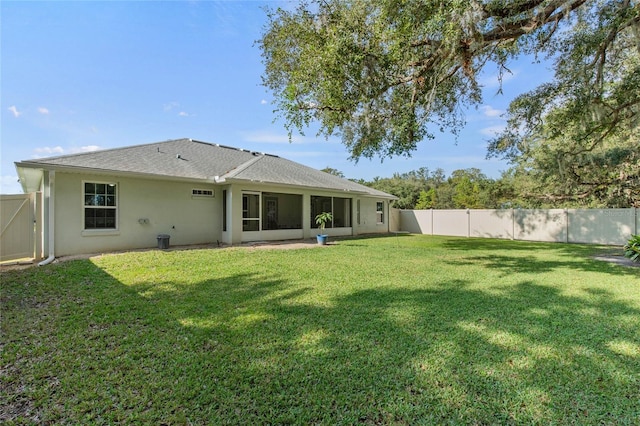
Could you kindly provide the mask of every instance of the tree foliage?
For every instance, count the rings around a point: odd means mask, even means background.
[[[557,29],[575,12],[585,19],[595,10],[608,10],[622,27],[639,14],[634,1],[572,0],[474,0],[466,1],[444,0],[407,1],[393,0],[321,0],[301,3],[294,11],[268,10],[269,21],[259,42],[265,66],[264,84],[274,92],[278,108],[290,132],[296,128],[301,131],[313,121],[321,123],[320,133],[326,135],[339,133],[354,158],[411,154],[420,140],[434,137],[434,128],[458,130],[464,123],[460,105],[478,104],[481,100],[481,89],[477,79],[478,72],[488,63],[496,64],[501,75],[506,69],[508,60],[524,51],[531,52],[555,51],[564,47],[555,41],[554,36],[570,32],[571,28]],[[601,61],[592,65],[595,69],[609,58],[604,54]],[[573,52],[578,59],[585,56],[580,50]]]
[[[438,169],[432,172],[427,168],[421,168],[417,170],[404,173],[394,173],[392,177],[388,178],[375,177],[372,182],[361,181],[360,183],[370,186],[374,188],[397,196],[398,200],[394,201],[394,207],[401,209],[413,209],[418,202],[421,192],[438,186],[445,181],[445,175],[443,169]]]
[[[554,63],[554,80],[518,97],[509,108],[507,130],[490,144],[490,155],[504,156],[514,163],[513,179],[531,204],[562,203],[612,205],[638,205],[639,170],[638,134],[640,94],[640,6],[637,0],[436,0],[409,1],[393,0],[313,0],[301,3],[295,10],[268,10],[269,21],[259,42],[265,66],[263,84],[274,92],[277,110],[291,135],[293,131],[303,132],[312,122],[319,123],[319,135],[339,135],[355,160],[361,157],[410,155],[420,141],[434,138],[438,130],[457,133],[464,124],[463,109],[481,103],[481,89],[476,76],[488,64],[495,67],[500,78],[508,69],[508,61],[524,53],[547,58]]]
[[[342,171],[330,167],[328,166],[323,169],[320,170],[322,171],[329,174],[343,178],[345,178],[345,177]]]
[[[515,163],[516,176],[525,197],[540,204],[552,204],[565,201],[573,205],[624,207],[640,204],[640,14],[639,5],[630,1],[597,2],[598,8],[578,10],[571,22],[571,30],[558,35],[551,44],[557,53],[554,80],[516,98],[510,105],[508,125],[505,131],[490,143],[490,154],[501,155]]]
[[[456,170],[452,172],[451,176],[447,177],[442,169],[437,169],[432,172],[425,167],[418,170],[401,174],[395,172],[391,178],[375,177],[372,182],[360,181],[361,183],[397,196],[399,199],[395,201],[393,207],[401,209],[448,209],[471,208],[498,208],[506,206],[508,201],[505,196],[510,197],[512,193],[503,191],[501,183],[485,176],[480,170],[475,168]]]
[[[520,204],[531,207],[625,207],[640,206],[640,140],[637,135],[623,138],[608,138],[588,148],[568,130],[568,134],[540,141],[531,141],[525,150],[512,160],[515,164],[511,171],[511,179]]]

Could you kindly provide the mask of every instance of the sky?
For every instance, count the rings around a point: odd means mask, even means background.
[[[317,169],[328,167],[341,171],[347,178],[371,180],[426,167],[431,170],[441,168],[449,175],[453,170],[475,167],[495,179],[509,166],[504,161],[485,158],[488,139],[505,125],[503,115],[512,97],[534,88],[551,74],[544,64],[534,65],[529,57],[508,64],[512,73],[505,75],[500,95],[495,69],[491,68],[480,77],[484,92],[484,104],[466,111],[467,124],[457,139],[448,133],[437,134],[436,139],[422,141],[411,157],[362,159],[355,163],[338,138],[317,137],[313,129],[289,139],[283,123],[274,112],[273,95],[261,84],[264,67],[257,43],[267,22],[264,6],[293,8],[296,2],[284,1],[4,1],[0,6],[0,194],[22,193],[14,163],[19,161],[184,138],[226,145],[277,155]]]

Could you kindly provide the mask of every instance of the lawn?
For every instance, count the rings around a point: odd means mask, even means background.
[[[9,424],[40,423],[97,424],[128,423],[179,424],[637,424],[640,418],[640,270],[590,259],[602,247],[424,236],[345,239],[331,246],[293,250],[238,248],[139,252],[109,255],[2,273],[2,373],[0,377],[0,420]]]

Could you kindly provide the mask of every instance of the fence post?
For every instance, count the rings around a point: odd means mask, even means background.
[[[431,225],[431,234],[433,237],[434,233],[434,209],[432,208],[430,209]]]
[[[511,240],[515,240],[515,209],[513,208],[511,208],[511,215],[512,229]]]

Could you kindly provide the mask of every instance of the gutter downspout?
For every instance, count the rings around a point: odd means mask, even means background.
[[[38,263],[38,266],[43,266],[47,265],[55,260],[54,247],[54,227],[55,229],[54,220],[55,216],[54,199],[55,189],[54,191],[55,175],[55,171],[48,171],[48,180],[45,189],[48,193],[47,201],[48,215],[47,225],[48,241],[48,258]]]

